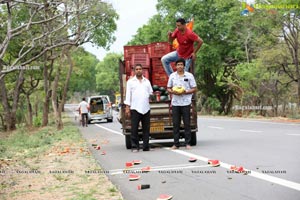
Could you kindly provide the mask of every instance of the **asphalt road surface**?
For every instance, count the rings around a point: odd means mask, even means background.
[[[167,194],[172,195],[174,200],[220,200],[255,200],[280,200],[284,199],[295,200],[300,200],[300,123],[276,122],[262,120],[198,117],[197,146],[193,146],[191,150],[186,150],[184,146],[177,150],[171,150],[172,140],[151,140],[151,146],[154,151],[133,153],[125,148],[125,138],[122,134],[121,126],[115,117],[113,123],[99,122],[86,128],[79,127],[83,136],[87,141],[94,156],[102,167],[103,171],[87,169],[86,173],[105,173],[121,192],[125,200],[155,200],[161,194]],[[245,167],[246,174],[235,173],[230,170],[232,165]],[[135,160],[142,160],[141,164],[135,165],[128,171],[124,171],[126,163]],[[220,161],[220,167],[213,167],[207,163],[211,159],[216,159]],[[129,181],[128,177],[130,173],[141,175],[139,180]],[[70,111],[70,115],[73,119],[75,114],[73,105],[68,105],[66,109]],[[150,188],[143,190],[136,189],[139,184],[150,184]],[[151,171],[143,174],[140,169],[147,166],[151,167]],[[98,143],[101,147],[100,151],[93,148],[91,143]],[[196,162],[189,162],[190,157],[198,158]],[[102,155],[103,151],[107,154]]]

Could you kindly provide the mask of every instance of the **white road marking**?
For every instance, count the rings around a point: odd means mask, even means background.
[[[208,126],[208,128],[217,129],[225,129],[222,127],[210,126]]]
[[[294,136],[300,136],[300,134],[287,134],[285,135]]]
[[[247,176],[251,176],[256,178],[270,182],[286,187],[300,191],[300,184],[295,182],[290,181],[280,178],[279,178],[264,174],[251,170],[245,168],[245,171],[249,171],[252,173],[248,173]],[[194,154],[180,150],[170,150],[172,151],[179,154],[189,157],[193,157],[198,159],[207,163],[209,159],[205,157],[204,157]],[[230,170],[230,168],[232,165],[222,162],[220,162],[220,166],[222,167]],[[164,148],[169,150],[171,149],[169,148]]]
[[[264,174],[251,170],[245,168],[245,171],[250,171],[252,172],[247,175],[250,176],[263,180],[277,184],[286,187],[300,191],[300,184],[298,183],[279,178]],[[172,151],[179,154],[184,155],[188,157],[193,157],[198,159],[207,163],[209,159],[205,157],[194,154],[180,150],[170,150]],[[174,169],[180,169],[180,167],[176,166],[170,167],[159,166],[157,167],[151,167],[151,171],[167,170]],[[181,170],[182,169],[190,168],[194,168],[198,167],[199,168],[210,167],[210,165],[193,165],[187,166],[181,165]],[[122,135],[122,133],[115,131],[97,124],[94,124],[97,126],[113,133],[120,135]],[[220,162],[220,166],[222,167],[230,170],[231,165],[223,162]],[[119,169],[119,171],[113,170],[112,170],[112,174],[122,174],[124,169]],[[239,131],[256,132],[261,132],[263,131],[245,130],[241,130]],[[142,168],[134,168],[132,169],[128,169],[131,170],[139,170]],[[296,135],[298,136],[300,134],[287,134],[290,135]],[[163,148],[169,150],[171,149],[169,148]]]
[[[155,171],[162,171],[173,170],[177,170],[177,171],[182,169],[199,168],[204,168],[211,167],[210,165],[206,165],[188,164],[185,164],[181,165],[173,165],[157,166],[151,167],[150,165],[150,172]],[[134,173],[142,173],[141,168],[127,168],[125,169],[119,169],[109,170],[109,174],[114,175],[119,174],[123,174],[124,172],[128,173],[126,171]]]
[[[240,129],[241,132],[246,132],[257,133],[261,133],[263,131],[250,130]]]
[[[104,129],[111,132],[119,135],[123,135],[121,132],[115,131],[111,129],[105,127],[98,124],[94,124],[94,125]]]

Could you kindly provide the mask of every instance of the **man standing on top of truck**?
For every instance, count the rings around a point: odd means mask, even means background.
[[[174,136],[174,144],[171,149],[178,149],[180,145],[179,141],[180,135],[180,129],[181,117],[183,118],[184,128],[184,132],[186,149],[191,149],[191,135],[190,118],[191,112],[190,114],[193,93],[196,91],[196,84],[194,76],[191,73],[184,71],[185,65],[185,61],[183,58],[179,58],[176,62],[177,71],[172,73],[169,78],[167,86],[168,93],[172,95],[172,102],[171,100],[172,108],[173,134]]]
[[[131,142],[131,146],[132,152],[139,152],[139,140],[138,131],[140,120],[142,124],[143,140],[143,151],[150,151],[149,143],[150,123],[150,108],[149,97],[153,92],[151,84],[149,80],[142,75],[143,69],[141,64],[136,64],[134,68],[135,76],[128,80],[126,88],[126,97],[124,103],[126,106],[125,114],[128,116],[131,116],[131,136],[130,134]]]
[[[171,62],[175,62],[178,58],[184,58],[186,63],[185,67],[185,71],[189,71],[190,63],[191,65],[192,60],[195,60],[197,51],[199,50],[203,43],[203,40],[196,34],[192,31],[187,28],[185,19],[181,18],[180,18],[176,20],[176,28],[172,34],[172,32],[168,32],[168,36],[169,42],[172,42],[176,37],[179,45],[177,49],[178,50],[176,50],[165,55],[161,58],[162,64],[168,76],[173,72],[173,70],[170,64]],[[194,44],[196,41],[197,45],[195,49],[194,48]]]

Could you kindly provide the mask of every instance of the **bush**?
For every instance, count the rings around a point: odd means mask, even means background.
[[[37,117],[33,117],[33,126],[38,127],[40,127],[42,124],[42,118],[39,114]]]
[[[207,113],[211,114],[214,111],[218,111],[220,108],[220,104],[219,100],[213,97],[208,97],[204,104],[204,107]]]

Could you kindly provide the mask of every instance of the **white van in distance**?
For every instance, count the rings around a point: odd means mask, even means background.
[[[108,95],[100,95],[98,96],[92,96],[88,97],[87,101],[90,107],[88,115],[88,123],[91,123],[91,121],[96,120],[102,120],[104,119],[108,121],[106,122],[112,122],[113,120],[113,115],[112,106]]]

